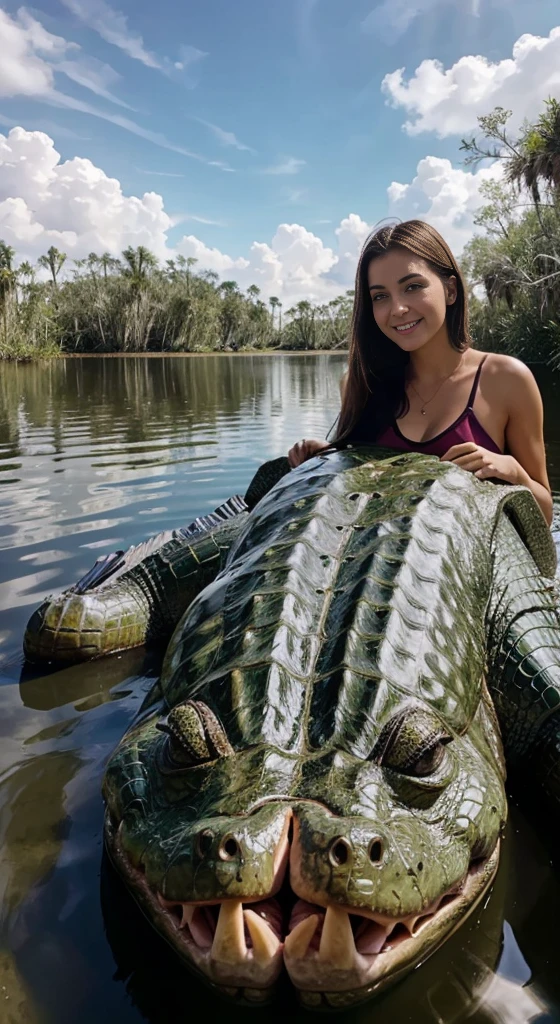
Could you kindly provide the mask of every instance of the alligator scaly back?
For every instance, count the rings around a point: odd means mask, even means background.
[[[542,514],[527,489],[491,484],[433,457],[365,449],[324,453],[277,483],[248,517],[217,576],[189,605],[171,638],[159,685],[109,763],[105,777],[106,843],[111,856],[150,919],[185,960],[210,983],[255,1003],[267,998],[284,964],[305,1005],[343,1008],[372,994],[424,960],[476,906],[492,882],[499,861],[501,836],[507,812],[502,745],[496,709],[508,741],[515,745],[527,700],[516,665],[515,618],[525,610],[522,588],[516,596],[513,564],[533,573],[528,604],[552,586],[556,554]],[[554,678],[548,671],[546,688],[532,691],[530,753],[554,707]],[[538,623],[559,624],[557,606],[537,602]],[[526,643],[534,682],[543,667],[539,647]],[[513,667],[509,680],[503,676],[503,656]],[[560,644],[556,633],[553,660],[560,665]],[[511,713],[518,692],[521,714]]]

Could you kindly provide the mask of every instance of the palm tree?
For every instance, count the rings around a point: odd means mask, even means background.
[[[17,274],[19,278],[28,279],[32,285],[35,275],[35,269],[29,261],[23,261],[19,266],[17,270]]]
[[[254,284],[253,284],[247,288],[247,293],[249,297],[250,297],[252,301],[256,301],[256,300],[260,294],[260,288]]]
[[[120,262],[117,258],[112,257],[110,253],[106,252],[97,258],[97,263],[102,268],[104,280],[107,281],[108,270],[115,270],[120,267]]]
[[[15,291],[16,281],[16,273],[13,267],[13,261],[15,257],[15,250],[3,241],[0,241],[0,307],[2,311],[4,330],[4,339],[6,347],[8,342],[8,315],[10,302]]]
[[[235,294],[239,294],[239,288],[236,282],[231,280],[227,280],[222,282],[219,286],[219,290],[223,293],[224,297],[229,296]]]
[[[281,305],[280,300],[275,296],[270,296],[269,302],[271,309],[271,324],[273,330],[274,328],[274,317],[275,309]]]
[[[56,247],[51,246],[46,254],[39,257],[37,262],[39,266],[47,270],[51,273],[54,288],[56,289],[58,285],[57,281],[57,277],[68,255],[60,251]]]
[[[219,275],[215,271],[207,270],[203,270],[199,276],[209,284],[215,288],[219,280]]]
[[[144,246],[139,246],[135,249],[130,246],[121,253],[125,262],[124,275],[132,279],[137,283],[146,279],[149,272],[155,270],[158,265],[157,259],[153,253]]]
[[[540,116],[535,124],[528,127],[521,140],[519,152],[508,161],[507,178],[519,187],[523,185],[530,191],[536,207],[540,202],[540,186],[544,183],[545,187],[554,192],[560,190],[560,101],[551,98],[546,101],[546,110]]]

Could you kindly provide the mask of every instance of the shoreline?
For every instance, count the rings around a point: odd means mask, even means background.
[[[175,358],[226,357],[285,356],[291,356],[348,355],[348,349],[311,349],[307,350],[289,349],[270,349],[246,350],[238,352],[230,351],[171,352],[90,352],[86,353],[64,352],[49,354],[24,355],[5,358],[0,358],[0,362],[16,362],[26,363],[42,361],[53,361],[61,359],[124,359],[137,358],[160,359]]]

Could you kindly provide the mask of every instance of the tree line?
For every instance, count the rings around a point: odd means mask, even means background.
[[[233,279],[220,282],[217,273],[199,268],[195,258],[179,256],[160,265],[153,253],[143,246],[125,248],[119,260],[108,252],[73,261],[68,274],[68,256],[53,246],[38,259],[36,268],[27,261],[17,264],[14,249],[0,241],[0,357],[22,357],[60,352],[191,352],[271,349],[304,350],[341,348],[348,344],[353,298],[351,290],[325,304],[314,305],[304,299],[285,311],[277,296],[263,302],[258,286],[253,284],[243,293]],[[474,220],[480,231],[465,248],[461,261],[470,292],[471,331],[477,347],[514,354],[528,362],[546,362],[560,367],[560,102],[549,98],[535,123],[526,122],[515,136],[507,129],[512,113],[499,107],[479,120],[480,133],[461,143],[466,165],[475,166],[484,160],[501,162],[504,174],[481,186],[483,203]],[[48,273],[48,280],[36,280],[38,268]]]
[[[143,246],[126,248],[119,260],[109,254],[90,253],[86,259],[74,260],[68,276],[68,256],[53,246],[32,266],[27,260],[16,266],[16,254],[13,248],[0,241],[0,357],[19,357],[63,352],[191,352],[257,350],[274,348],[294,350],[332,349],[346,344],[353,299],[352,290],[320,306],[303,300],[284,311],[281,300],[273,295],[266,303],[255,283],[243,293],[234,280],[219,281],[218,274],[207,270],[197,271],[197,259],[180,255],[161,266],[152,252]],[[37,280],[37,269],[47,270],[49,280]]]

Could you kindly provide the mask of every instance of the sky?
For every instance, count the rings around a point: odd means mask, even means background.
[[[0,0],[0,238],[17,249],[17,260],[34,260],[53,244],[68,254],[67,267],[92,251],[118,254],[129,245],[147,245],[162,261],[180,254],[198,259],[197,270],[207,269],[290,303],[303,299],[324,302],[352,285],[358,253],[368,231],[384,217],[422,217],[438,228],[458,255],[473,233],[481,182],[500,173],[499,165],[465,168],[459,148],[461,139],[477,131],[477,118],[499,105],[512,110],[511,129],[538,115],[547,96],[560,97],[560,11],[557,0],[273,0],[204,0],[204,4],[118,0],[42,0],[40,6],[23,7]]]

